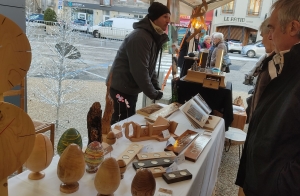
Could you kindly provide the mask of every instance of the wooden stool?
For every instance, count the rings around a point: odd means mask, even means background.
[[[227,150],[225,147],[225,152],[228,152],[231,146],[234,145],[239,145],[239,159],[240,157],[240,145],[243,145],[245,142],[247,134],[243,131],[240,129],[235,128],[231,127],[229,127],[228,131],[225,132],[225,146],[228,146]]]
[[[55,129],[55,124],[53,123],[37,121],[36,120],[32,120],[35,128],[35,132],[36,134],[39,133],[44,133],[48,131],[50,131],[50,141],[52,142],[53,152],[54,150],[54,145]],[[18,174],[22,173],[23,169],[23,167],[20,167],[17,172]]]

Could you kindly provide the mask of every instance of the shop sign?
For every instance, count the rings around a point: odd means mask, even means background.
[[[81,3],[72,2],[68,1],[67,4],[69,7],[84,7],[86,6]]]
[[[224,21],[237,22],[245,22],[245,18],[230,17],[224,17]]]

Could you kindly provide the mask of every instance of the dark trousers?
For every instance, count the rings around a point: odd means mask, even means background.
[[[114,101],[114,112],[112,116],[111,123],[111,125],[116,123],[129,117],[135,114],[136,112],[136,105],[138,97],[138,95],[131,95],[125,94],[119,91],[112,88],[110,88],[110,95],[111,97]],[[123,97],[124,102],[120,101],[119,100],[117,97],[118,93],[121,97]],[[126,106],[125,99],[128,101],[130,107],[129,108]]]

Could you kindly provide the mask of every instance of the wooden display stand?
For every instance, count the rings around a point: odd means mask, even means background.
[[[225,74],[224,72],[220,73],[212,73],[196,71],[189,69],[187,73],[187,75],[182,78],[184,81],[188,81],[193,82],[202,83],[204,87],[210,88],[217,89],[220,87],[224,88],[226,87],[225,78]]]
[[[231,124],[231,127],[237,128],[243,130],[244,130],[244,127],[246,123],[247,117],[246,111],[242,112],[240,112],[234,111],[233,114],[234,119],[233,120]],[[240,107],[244,107],[242,104]]]
[[[143,141],[148,140],[152,140],[154,139],[160,141],[165,141],[169,139],[170,138],[164,137],[163,136],[162,131],[168,129],[170,133],[170,137],[171,136],[176,138],[178,136],[174,134],[178,124],[174,121],[169,121],[163,117],[159,116],[155,122],[151,123],[147,122],[146,125],[140,125],[132,121],[127,123],[124,123],[123,127],[125,127],[125,137],[129,139],[130,141],[135,142]],[[129,126],[132,125],[133,129],[133,134],[129,136]]]

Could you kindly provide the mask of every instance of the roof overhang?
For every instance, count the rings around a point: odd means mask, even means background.
[[[224,5],[234,0],[208,0],[207,2],[208,6],[208,10],[206,11],[209,11],[215,9]],[[202,2],[202,0],[178,0],[181,2],[193,8],[193,7],[197,7],[196,6],[201,4]]]

